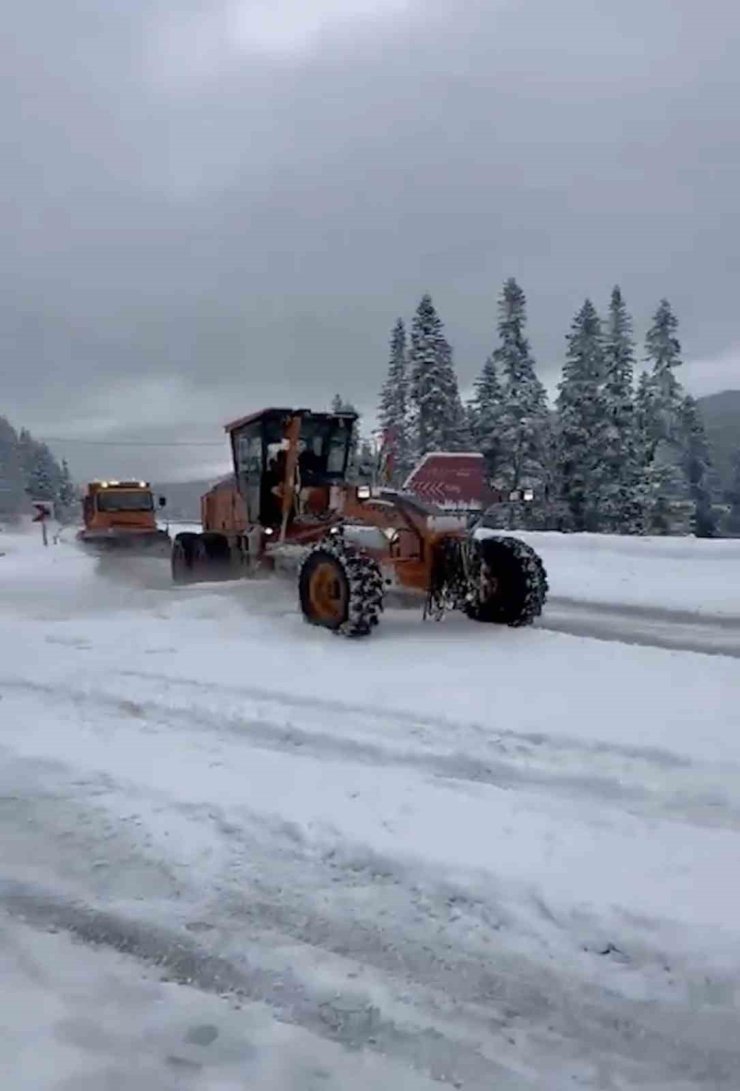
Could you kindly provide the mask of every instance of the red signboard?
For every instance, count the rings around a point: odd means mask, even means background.
[[[440,507],[464,511],[479,510],[488,506],[495,498],[486,481],[484,456],[475,452],[464,452],[458,453],[439,452],[427,454],[407,478],[404,488],[430,503]]]
[[[32,519],[33,522],[42,522],[51,517],[51,510],[49,506],[40,502],[34,502],[33,505],[36,511]]]

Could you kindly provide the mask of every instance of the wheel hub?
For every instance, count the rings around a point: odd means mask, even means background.
[[[498,594],[499,590],[499,579],[493,573],[489,565],[483,563],[481,567],[481,589],[483,598],[487,599]]]
[[[323,562],[317,566],[312,574],[310,584],[310,597],[312,606],[318,619],[325,622],[341,622],[345,609],[345,592],[342,580],[335,566],[328,562]]]

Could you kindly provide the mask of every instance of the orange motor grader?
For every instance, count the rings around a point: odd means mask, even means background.
[[[233,458],[233,476],[216,485],[201,498],[201,533],[179,533],[174,540],[171,559],[173,578],[179,583],[254,575],[267,570],[297,568],[301,611],[308,622],[348,636],[368,635],[379,622],[386,589],[415,593],[424,605],[424,615],[439,618],[447,609],[458,609],[474,620],[517,626],[529,624],[542,612],[547,590],[546,574],[538,556],[527,544],[515,538],[498,536],[477,538],[468,531],[463,520],[445,515],[412,495],[388,489],[349,484],[346,479],[355,414],[270,408],[227,424]]]

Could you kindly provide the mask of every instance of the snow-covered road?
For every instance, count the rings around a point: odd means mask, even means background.
[[[415,613],[391,610],[377,635],[365,642],[344,642],[302,625],[290,590],[273,582],[173,589],[163,564],[102,565],[65,544],[44,551],[34,538],[3,537],[0,580],[0,971],[19,999],[0,1034],[0,1072],[13,1091],[117,1091],[378,1088],[429,1091],[441,1081],[468,1089],[736,1089],[740,1084],[740,874],[740,672],[734,660],[556,633],[558,604],[537,630],[502,630],[455,619],[423,626]],[[554,542],[545,552],[556,597],[571,598],[579,548],[591,573],[586,599],[612,602],[618,543],[598,584],[593,544]],[[655,557],[628,559],[642,604],[692,614],[716,602],[717,567],[695,564],[691,594],[682,602],[655,592]],[[714,631],[732,632],[731,595],[724,595],[723,623],[701,620]],[[739,555],[728,550],[720,563],[729,574]]]
[[[587,602],[551,595],[546,614],[535,622],[540,629],[601,640],[740,658],[740,616],[720,615],[714,617],[693,612],[649,606],[624,605],[611,602]]]

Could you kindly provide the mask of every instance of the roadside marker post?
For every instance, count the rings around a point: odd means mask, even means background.
[[[33,501],[33,506],[37,512],[33,517],[32,521],[41,523],[42,537],[44,546],[48,546],[48,539],[47,522],[52,514],[51,505],[45,501]]]

